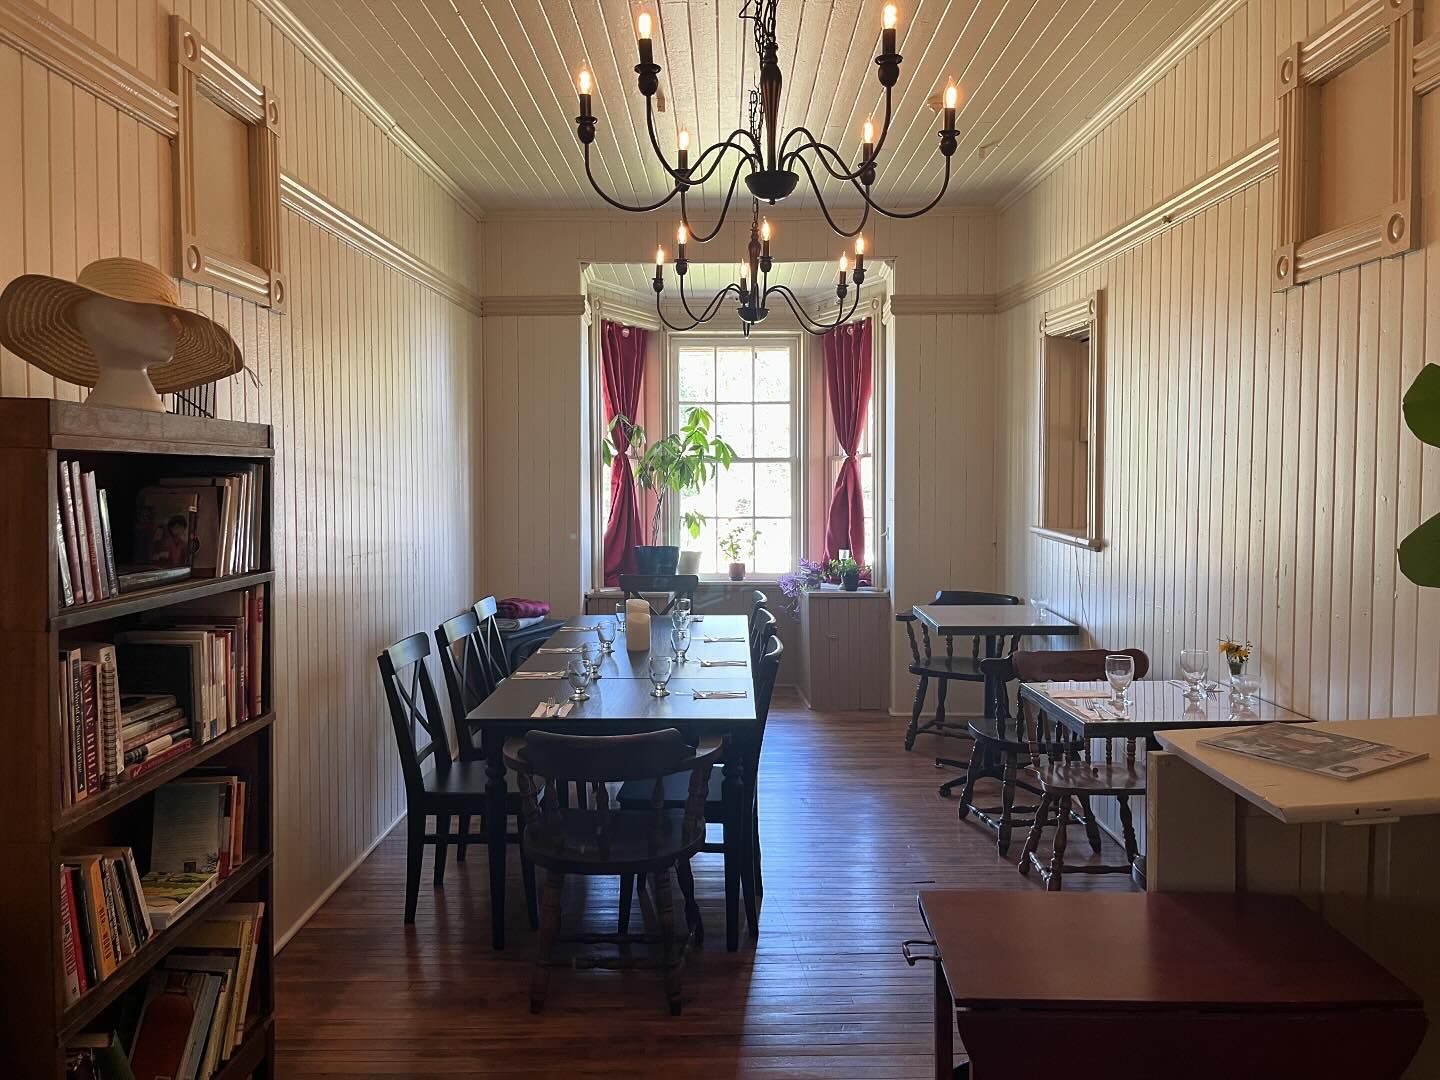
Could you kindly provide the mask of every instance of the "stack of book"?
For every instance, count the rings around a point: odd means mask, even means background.
[[[79,848],[63,855],[59,878],[61,933],[66,978],[65,995],[67,1005],[104,980],[153,936],[186,913],[245,860],[248,781],[237,773],[219,772],[188,775],[156,791],[148,873],[141,875],[131,847]]]
[[[67,1075],[82,1080],[136,1080],[160,1076],[183,1080],[209,1080],[245,1041],[257,958],[262,941],[260,934],[265,905],[253,902],[224,904],[205,921],[187,930],[176,948],[136,991],[123,999],[116,1029],[83,1034],[67,1047]]]
[[[187,566],[195,577],[210,577],[249,572],[260,566],[264,470],[255,465],[248,465],[236,471],[218,475],[171,476],[141,489],[136,500],[134,561],[153,566]]]
[[[265,589],[264,585],[173,605],[140,628],[117,633],[115,643],[66,643],[57,661],[58,725],[66,745],[63,801],[67,807],[140,775],[262,714],[263,692],[260,657],[265,629]]]
[[[98,488],[94,471],[82,471],[78,462],[61,460],[58,466],[58,498],[55,523],[62,604],[67,607],[111,598],[121,591],[115,558],[106,489]]]

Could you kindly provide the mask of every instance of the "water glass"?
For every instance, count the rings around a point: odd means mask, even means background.
[[[1236,705],[1244,707],[1252,707],[1257,703],[1261,682],[1259,676],[1250,672],[1243,671],[1231,676],[1231,701]]]
[[[678,621],[688,626],[692,616],[692,602],[690,598],[682,597],[676,599],[675,611]]]
[[[615,604],[615,622],[617,634],[624,634],[626,631],[626,615],[625,602]]]
[[[1115,703],[1122,706],[1130,706],[1129,689],[1134,677],[1134,658],[1126,654],[1112,654],[1105,657],[1105,673],[1113,693]]]
[[[572,658],[567,662],[565,670],[566,680],[572,689],[572,694],[570,698],[571,702],[582,702],[589,699],[589,695],[586,691],[591,682],[591,674],[589,665],[585,658],[581,656]]]
[[[1208,650],[1200,649],[1183,649],[1180,654],[1180,671],[1187,684],[1186,698],[1197,699],[1204,696],[1208,674],[1210,655]]]
[[[616,625],[602,618],[596,625],[596,631],[601,653],[606,655],[613,654],[613,645],[616,635]]]
[[[657,697],[668,696],[669,692],[667,687],[674,670],[674,656],[657,652],[650,652],[648,666],[648,674],[653,687],[651,695]]]
[[[688,625],[677,622],[672,628],[671,635],[671,641],[677,662],[686,663],[686,656],[691,639],[691,631]]]
[[[587,641],[580,645],[580,657],[584,660],[592,680],[600,678],[599,671],[600,658],[598,647]]]

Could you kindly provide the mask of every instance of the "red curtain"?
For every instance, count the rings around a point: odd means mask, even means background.
[[[860,470],[855,457],[872,395],[873,373],[871,334],[871,320],[867,318],[859,323],[850,323],[827,332],[823,338],[828,397],[838,442],[845,456],[835,483],[827,518],[825,552],[826,561],[836,557],[841,549],[849,549],[858,563],[864,564],[864,511]]]
[[[635,571],[634,545],[645,543],[632,467],[627,453],[630,443],[629,431],[622,425],[615,425],[610,435],[615,454],[611,469],[609,514],[604,533],[604,577],[606,586],[618,586],[620,574]],[[645,347],[649,331],[603,320],[601,330],[602,358],[602,391],[606,425],[618,414],[634,422],[638,411],[645,365]]]

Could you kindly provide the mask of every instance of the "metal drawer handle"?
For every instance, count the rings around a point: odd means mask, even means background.
[[[902,954],[908,966],[915,966],[916,962],[926,961],[936,963],[940,963],[940,957],[935,942],[930,939],[910,939],[902,942]],[[912,952],[911,946],[923,946],[934,951],[927,955]]]

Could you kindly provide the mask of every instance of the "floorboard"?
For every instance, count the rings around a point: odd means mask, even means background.
[[[930,969],[904,965],[898,943],[924,934],[914,898],[922,887],[1027,889],[1039,887],[1016,873],[1017,834],[1009,860],[997,857],[992,833],[956,820],[955,803],[938,797],[932,760],[939,740],[923,736],[912,753],[902,751],[903,720],[876,713],[813,713],[777,691],[761,767],[760,797],[766,891],[758,940],[744,936],[740,953],[725,953],[720,856],[698,856],[694,866],[708,944],[686,964],[684,1016],[669,1017],[657,971],[554,970],[547,1009],[540,1017],[527,1011],[532,935],[526,924],[517,869],[509,892],[509,947],[499,954],[490,949],[485,848],[473,848],[465,865],[450,860],[444,889],[431,890],[428,854],[415,925],[403,926],[404,828],[396,829],[292,940],[277,961],[279,1077],[609,1077],[813,1077],[831,1080],[930,1077]],[[612,879],[566,886],[565,929],[613,929],[618,884]],[[1127,888],[1125,877],[1075,877],[1065,888]],[[1082,830],[1072,830],[1071,855],[1086,850]],[[1108,840],[1101,858],[1113,862],[1121,853]],[[949,754],[963,745],[945,739]]]

